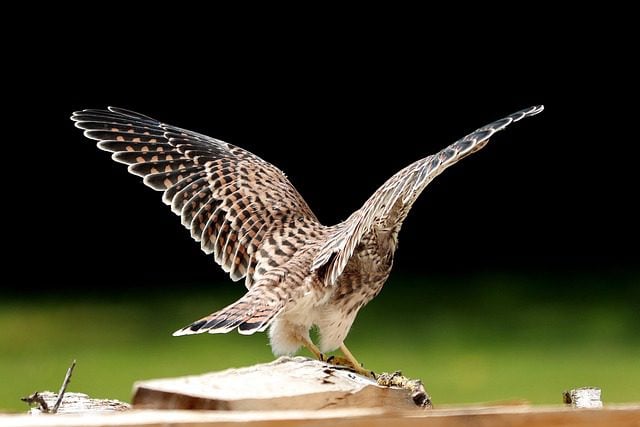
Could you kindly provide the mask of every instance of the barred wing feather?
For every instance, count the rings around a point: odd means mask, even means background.
[[[113,160],[129,165],[128,171],[143,178],[144,184],[163,193],[163,200],[180,219],[205,253],[214,255],[214,259],[235,281],[245,278],[247,289],[274,265],[280,265],[294,254],[297,248],[289,246],[282,251],[270,236],[288,226],[320,227],[315,216],[298,192],[279,169],[250,152],[220,140],[163,123],[144,115],[110,106],[107,110],[88,109],[73,113],[71,118],[87,137],[98,141],[98,148],[112,152]],[[283,259],[272,262],[279,257]]]
[[[543,110],[543,106],[535,106],[517,112],[480,128],[437,153],[415,162],[398,172],[383,184],[365,203],[362,208],[355,212],[344,222],[336,226],[317,254],[312,265],[312,270],[321,271],[326,285],[335,284],[363,237],[377,227],[387,229],[395,227],[397,232],[414,202],[427,185],[445,169],[484,147],[494,133],[501,131],[509,125],[524,118],[537,114]]]

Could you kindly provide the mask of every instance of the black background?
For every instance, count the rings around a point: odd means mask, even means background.
[[[544,113],[513,125],[495,136],[486,148],[446,171],[428,187],[415,205],[402,230],[395,271],[408,274],[463,274],[481,271],[624,271],[638,269],[638,197],[637,75],[631,64],[630,52],[595,33],[548,34],[549,41],[516,24],[493,38],[449,40],[446,33],[422,34],[420,29],[399,34],[382,33],[374,28],[342,37],[329,37],[329,30],[304,38],[293,32],[256,34],[244,40],[239,29],[220,39],[215,32],[184,40],[173,34],[137,33],[140,39],[123,44],[133,34],[103,34],[99,25],[76,28],[73,39],[55,38],[22,51],[9,83],[12,132],[6,140],[8,171],[4,203],[9,251],[9,287],[24,292],[49,286],[104,290],[120,286],[170,286],[226,280],[226,275],[192,240],[156,192],[150,190],[75,129],[68,117],[76,109],[120,106],[233,143],[255,153],[284,170],[322,222],[329,225],[344,219],[392,174],[409,163],[433,153],[480,126],[530,105],[545,104]],[[78,40],[94,40],[85,49]]]

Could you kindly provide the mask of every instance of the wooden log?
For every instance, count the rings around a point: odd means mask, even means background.
[[[406,410],[419,408],[414,399],[414,391],[396,387],[381,387],[375,380],[358,375],[348,370],[315,360],[299,357],[282,357],[273,362],[214,373],[176,378],[135,382],[133,401],[134,408],[177,409],[242,410],[311,410],[348,407],[355,408],[383,408],[401,410]]]
[[[601,409],[578,409],[557,406],[547,407],[514,406],[500,407],[455,407],[426,411],[388,412],[380,408],[335,409],[300,411],[197,411],[175,410],[134,410],[108,414],[66,414],[34,416],[24,415],[0,415],[0,427],[160,427],[172,426],[179,427],[316,427],[324,426],[355,427],[455,427],[481,426],[502,427],[548,427],[552,426],[581,427],[638,427],[640,423],[640,404],[606,405]]]
[[[83,393],[74,393],[66,392],[61,400],[57,409],[57,414],[106,413],[104,412],[124,411],[132,408],[129,404],[117,400],[107,399],[94,399]],[[58,394],[49,391],[35,393],[27,398],[23,398],[22,400],[29,403],[38,405],[32,409],[28,412],[32,415],[37,415],[45,413],[50,413],[58,401]]]

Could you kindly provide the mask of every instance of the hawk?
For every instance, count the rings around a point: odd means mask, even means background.
[[[269,330],[270,345],[275,355],[293,354],[303,345],[322,361],[326,353],[340,348],[344,356],[332,361],[352,367],[358,373],[370,375],[345,346],[344,341],[359,310],[380,292],[390,273],[401,226],[415,200],[429,183],[448,167],[485,146],[492,135],[520,119],[538,114],[544,109],[541,105],[524,109],[480,128],[435,154],[414,162],[391,177],[356,211],[341,223],[329,227],[321,224],[305,201],[279,168],[244,149],[211,137],[164,123],[144,115],[123,109],[110,107],[106,110],[88,109],[73,113],[71,118],[87,137],[97,141],[100,149],[111,152],[113,160],[128,165],[128,171],[143,178],[144,184],[162,193],[162,199],[181,220],[195,241],[236,281],[243,279],[247,293],[234,303],[175,332],[175,336],[205,333],[226,333],[235,329],[246,335]],[[318,345],[312,342],[308,331],[315,326],[319,334]]]

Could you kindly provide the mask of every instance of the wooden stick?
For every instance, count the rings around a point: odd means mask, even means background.
[[[71,365],[68,369],[59,392],[57,400],[54,406],[49,413],[55,414],[58,410],[62,401],[68,385],[70,382],[71,376],[76,364],[76,360],[74,359]]]

